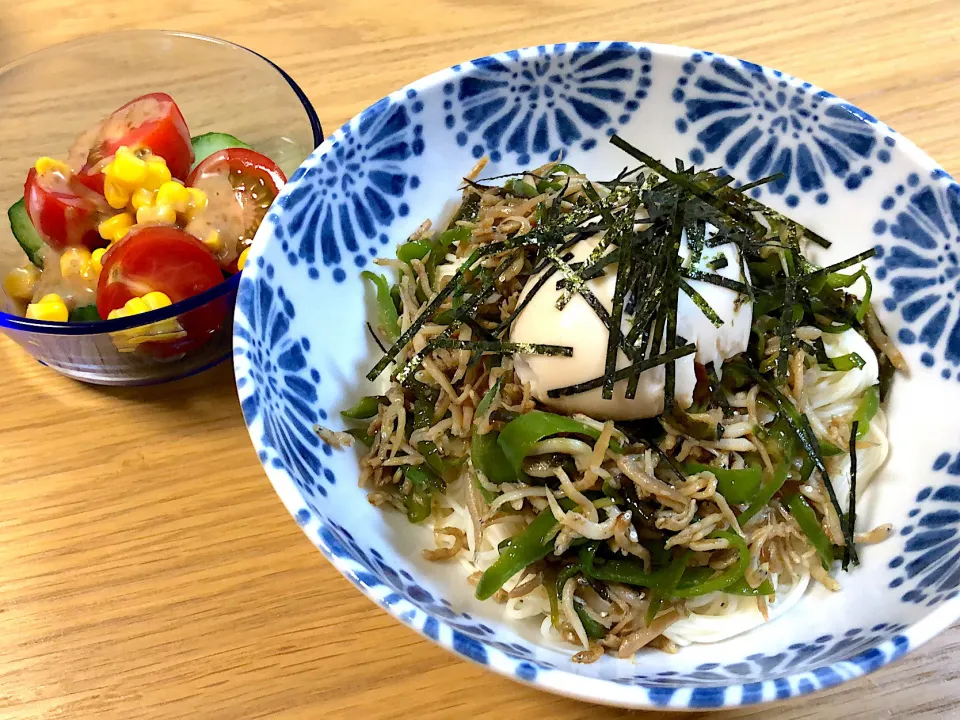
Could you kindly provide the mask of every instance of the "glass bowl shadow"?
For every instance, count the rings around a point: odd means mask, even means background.
[[[211,37],[161,30],[132,30],[81,38],[32,53],[0,68],[0,95],[3,99],[0,128],[0,206],[9,207],[22,197],[26,173],[39,156],[64,157],[78,135],[130,100],[149,92],[167,92],[179,104],[193,135],[217,131],[239,137],[278,163],[288,177],[324,138],[316,110],[293,79],[272,61],[242,46]],[[29,320],[18,315],[10,301],[0,292],[0,297],[0,329],[42,363],[80,381],[106,385],[136,385],[163,382],[196,374],[230,357],[233,309],[240,274],[198,296],[134,318],[67,324]],[[201,343],[176,356],[161,357],[145,348],[121,353],[115,333],[206,308],[226,320]],[[6,223],[0,222],[0,276],[26,260]]]

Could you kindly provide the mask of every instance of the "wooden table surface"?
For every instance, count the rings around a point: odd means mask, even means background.
[[[0,718],[341,718],[516,718],[605,720],[629,714],[539,693],[454,658],[387,616],[341,578],[304,537],[275,496],[247,439],[229,365],[180,383],[145,389],[106,390],[80,385],[38,365],[4,337],[0,346],[0,592]],[[25,0],[0,2],[0,64],[41,47],[98,31],[135,27],[169,28],[221,36],[269,55],[296,78],[316,105],[328,132],[391,90],[432,71],[491,51],[572,39],[626,39],[681,44],[732,54],[788,71],[845,97],[903,132],[955,174],[960,170],[960,145],[955,143],[960,105],[960,50],[956,0],[661,0],[548,0],[540,3],[511,0],[164,0]],[[720,713],[718,718],[955,718],[960,716],[960,628],[955,627],[897,664],[851,684],[774,709],[756,708]]]

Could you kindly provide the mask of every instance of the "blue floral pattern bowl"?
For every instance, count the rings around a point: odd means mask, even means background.
[[[960,186],[904,137],[850,104],[805,82],[749,62],[681,48],[614,42],[541,46],[480,58],[423,78],[377,102],[339,129],[296,171],[260,231],[240,285],[233,337],[237,384],[251,438],[278,494],[312,541],[339,570],[375,602],[440,645],[519,681],[582,699],[639,708],[720,708],[799,696],[863,675],[899,658],[951,624],[960,614],[960,458],[952,408],[960,401]],[[489,176],[539,164],[561,155],[591,177],[613,177],[627,162],[606,140],[615,133],[660,158],[720,168],[742,183],[779,172],[783,179],[751,191],[755,196],[835,242],[823,259],[828,262],[874,246],[875,305],[912,367],[911,376],[898,378],[888,410],[893,451],[882,474],[860,502],[863,524],[891,522],[897,530],[887,542],[864,548],[862,567],[841,576],[842,593],[813,588],[797,609],[744,636],[716,644],[687,647],[675,656],[643,652],[632,662],[606,657],[591,666],[571,663],[569,649],[550,646],[533,626],[505,621],[497,604],[476,602],[458,569],[421,560],[426,531],[370,506],[358,488],[355,452],[335,452],[316,437],[314,423],[340,428],[339,411],[364,392],[363,375],[376,355],[363,326],[369,306],[359,275],[375,255],[388,254],[427,217],[437,219],[478,157],[490,156]]]

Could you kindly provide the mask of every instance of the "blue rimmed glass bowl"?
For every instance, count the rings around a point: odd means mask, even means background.
[[[861,676],[901,657],[955,622],[960,614],[960,466],[955,408],[960,406],[960,309],[956,250],[960,237],[960,187],[935,162],[900,135],[849,103],[796,78],[749,62],[678,47],[621,43],[572,43],[511,51],[467,62],[418,80],[367,108],[334,133],[294,174],[257,236],[238,294],[233,341],[237,385],[252,442],[276,491],[303,530],[338,570],[378,605],[434,642],[493,670],[543,689],[593,701],[630,707],[687,710],[745,705],[799,696]],[[314,422],[341,430],[339,411],[370,390],[363,376],[379,356],[364,327],[370,309],[360,274],[375,255],[389,255],[426,217],[437,219],[478,157],[490,155],[485,177],[536,166],[560,155],[593,178],[612,178],[630,161],[606,141],[614,133],[669,163],[674,158],[731,173],[740,184],[781,171],[784,177],[752,193],[835,243],[817,258],[828,263],[876,246],[869,268],[874,278],[874,306],[906,357],[912,373],[897,378],[887,409],[892,452],[885,467],[857,505],[861,529],[892,522],[897,531],[887,541],[863,548],[861,567],[840,576],[842,593],[813,587],[796,608],[764,626],[721,643],[689,646],[675,655],[641,651],[633,662],[606,657],[589,666],[572,663],[570,647],[558,647],[541,637],[538,623],[506,621],[498,604],[477,602],[460,569],[423,560],[419,550],[433,542],[429,531],[369,505],[359,487],[356,451],[334,452],[312,432]]]
[[[0,120],[0,206],[9,207],[21,197],[27,171],[39,156],[64,157],[78,135],[130,100],[148,92],[165,91],[177,101],[194,135],[218,130],[239,137],[276,161],[288,176],[323,139],[320,121],[308,98],[285,71],[255,52],[219,39],[167,31],[137,30],[87,37],[41,50],[0,68],[0,92],[5,104]],[[61,324],[28,320],[13,313],[6,297],[0,292],[0,328],[41,362],[73,378],[97,384],[130,385],[161,382],[195,374],[230,357],[232,311],[239,279],[236,275],[201,295],[135,318],[88,323]],[[160,358],[145,351],[119,352],[111,334],[152,322],[181,316],[206,304],[228,319],[199,346],[178,357]],[[0,276],[26,260],[5,222],[0,230]]]

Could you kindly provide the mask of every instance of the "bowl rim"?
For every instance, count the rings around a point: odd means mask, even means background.
[[[664,686],[645,682],[619,684],[608,679],[585,676],[560,667],[548,669],[554,681],[543,683],[540,672],[531,680],[495,658],[500,652],[479,640],[493,655],[486,663],[457,645],[450,632],[430,634],[404,614],[405,604],[385,602],[374,593],[365,575],[377,569],[367,568],[351,556],[345,557],[328,541],[325,531],[331,523],[308,510],[310,517],[301,521],[304,505],[301,491],[286,466],[277,467],[267,462],[261,434],[255,436],[246,405],[242,406],[249,435],[265,473],[279,498],[302,531],[330,563],[368,599],[427,640],[458,657],[530,687],[587,702],[632,709],[680,712],[707,711],[758,705],[773,705],[795,698],[815,694],[872,673],[896,661],[938,635],[960,618],[960,596],[946,601],[930,613],[882,641],[854,653],[801,672],[789,671],[774,678],[750,682],[733,680],[723,685],[696,686],[725,693],[720,702],[703,707],[685,701],[658,703],[650,696]],[[431,89],[448,80],[456,68],[503,55],[524,59],[536,58],[545,47],[548,53],[563,45],[621,43],[668,57],[683,58],[706,51],[686,46],[661,43],[604,39],[600,40],[564,41],[497,51],[429,73],[402,86],[356,113],[316,148],[306,162],[319,168],[342,134],[367,111],[385,100]],[[934,159],[890,126],[846,100],[814,84],[767,65],[752,63],[812,92],[823,92],[852,111],[859,121],[872,128],[881,137],[895,137],[902,152],[919,167],[937,169],[941,178],[952,178]],[[262,273],[257,263],[269,241],[266,233],[253,242],[250,259],[252,281]],[[814,683],[802,682],[823,668],[841,670]],[[413,605],[442,628],[452,629],[445,618]],[[241,368],[234,364],[238,392],[254,378],[241,376]],[[235,322],[241,310],[239,301],[235,310],[234,351],[236,357],[241,323]],[[850,662],[868,653],[873,661],[865,667]],[[742,61],[739,57],[721,53],[708,52],[712,58]],[[764,697],[764,690],[777,688],[773,697]],[[678,685],[674,690],[687,691],[689,686]]]
[[[236,273],[204,292],[159,309],[124,318],[64,323],[30,319],[0,310],[0,328],[41,334],[69,336],[91,336],[127,330],[179,316],[222,297],[229,296],[237,290],[242,272]],[[220,38],[194,33],[161,29],[128,29],[110,32],[88,34],[36,50],[21,56],[0,67],[0,77],[27,63],[58,52],[120,36],[144,35],[176,37],[219,45],[241,51],[260,59],[277,72],[295,94],[307,116],[315,148],[323,143],[325,138],[317,111],[299,84],[282,68],[263,54],[239,44]]]

